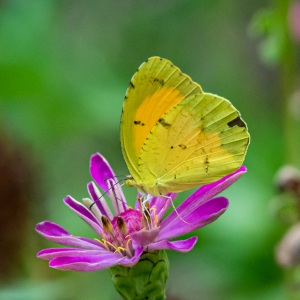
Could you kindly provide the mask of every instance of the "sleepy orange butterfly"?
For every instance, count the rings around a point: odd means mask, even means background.
[[[243,162],[250,139],[247,127],[236,108],[226,99],[203,91],[200,85],[192,81],[190,77],[182,72],[168,60],[158,57],[151,57],[141,65],[132,78],[125,97],[121,120],[121,146],[125,160],[131,175],[124,181],[127,185],[137,187],[141,193],[155,196],[164,195],[170,192],[180,192],[201,185],[215,181],[237,170]]]

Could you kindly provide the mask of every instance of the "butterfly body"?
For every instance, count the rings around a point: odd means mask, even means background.
[[[184,74],[168,60],[157,57],[152,57],[143,63],[133,77],[126,93],[121,121],[121,144],[125,160],[131,174],[124,183],[130,186],[135,186],[143,193],[155,196],[162,195],[172,192],[180,192],[201,185],[215,181],[237,170],[243,162],[249,142],[249,134],[246,125],[238,112],[229,101],[219,96],[203,92],[202,88],[188,76]]]

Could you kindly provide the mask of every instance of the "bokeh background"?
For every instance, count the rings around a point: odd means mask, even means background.
[[[119,138],[119,123],[125,91],[132,75],[141,63],[150,56],[156,55],[169,59],[202,86],[205,91],[218,94],[230,100],[240,111],[249,128],[251,142],[245,162],[249,172],[225,192],[231,203],[227,212],[216,222],[196,232],[200,239],[192,252],[184,254],[169,252],[171,266],[168,284],[168,299],[286,299],[288,295],[286,272],[275,262],[274,250],[290,224],[280,221],[277,212],[278,201],[284,201],[278,196],[274,183],[274,177],[278,169],[287,163],[300,167],[297,112],[299,101],[293,106],[294,116],[289,114],[289,99],[297,90],[299,41],[297,37],[297,28],[291,29],[290,15],[294,2],[286,0],[259,0],[247,1],[195,0],[153,1],[119,0],[107,1],[1,0],[0,5],[0,245],[0,299],[73,299],[120,299],[111,282],[109,271],[89,273],[64,272],[50,269],[45,261],[34,258],[37,250],[55,245],[44,240],[34,232],[34,224],[47,219],[60,224],[75,235],[93,236],[93,232],[63,204],[62,200],[68,193],[78,200],[88,196],[85,185],[90,181],[89,160],[92,153],[101,152],[109,161],[117,174],[122,176],[128,173],[121,152]],[[125,187],[126,196],[132,204],[136,192]],[[177,198],[175,205],[192,192],[188,190]]]

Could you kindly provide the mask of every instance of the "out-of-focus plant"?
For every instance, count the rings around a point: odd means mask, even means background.
[[[289,224],[289,228],[276,250],[276,258],[279,265],[291,271],[287,273],[286,282],[293,297],[296,297],[300,295],[298,272],[300,260],[300,186],[300,173],[298,169],[300,165],[300,137],[299,132],[300,118],[299,67],[299,57],[300,27],[300,1],[274,0],[272,7],[258,12],[254,18],[251,28],[251,32],[255,35],[260,37],[259,53],[263,62],[272,67],[279,73],[279,83],[281,86],[281,100],[282,118],[285,135],[285,143],[282,148],[285,153],[285,165],[280,169],[276,175],[276,185],[282,193],[281,196],[276,197],[276,207],[278,210],[276,214],[280,219]]]
[[[0,219],[1,223],[0,230],[1,243],[0,252],[0,284],[4,282],[8,282],[15,277],[22,273],[22,265],[21,261],[23,248],[26,238],[25,234],[29,217],[29,203],[32,199],[33,189],[33,169],[30,161],[24,148],[19,146],[9,138],[7,136],[3,129],[0,132],[0,203],[1,207],[0,214]]]
[[[286,270],[286,284],[290,293],[297,299],[300,295],[299,285],[300,275],[300,230],[300,170],[292,166],[283,166],[277,173],[275,183],[280,193],[275,199],[276,199],[278,210],[276,215],[280,217],[280,221],[283,221],[288,224],[288,228],[282,239],[276,247],[276,260],[281,267]],[[281,217],[284,214],[284,218]]]
[[[260,37],[259,52],[261,58],[263,62],[277,70],[279,76],[278,81],[281,91],[281,107],[283,115],[283,124],[285,132],[285,144],[283,148],[285,152],[287,163],[299,165],[300,161],[299,151],[300,139],[297,128],[300,124],[299,119],[295,119],[295,108],[291,103],[295,103],[294,95],[300,96],[297,92],[299,88],[298,86],[299,80],[299,70],[297,67],[299,60],[297,53],[299,53],[299,41],[296,37],[299,30],[300,15],[299,8],[299,1],[274,0],[274,4],[272,8],[266,9],[258,12],[253,19],[250,32],[255,36]],[[300,104],[296,109],[300,112]]]

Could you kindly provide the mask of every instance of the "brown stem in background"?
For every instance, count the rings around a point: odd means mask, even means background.
[[[26,226],[28,219],[28,208],[31,200],[30,198],[32,182],[32,171],[26,158],[23,149],[12,143],[2,132],[0,135],[0,219],[0,236],[1,240],[0,255],[0,282],[6,282],[19,275],[22,267],[21,257],[25,242],[26,236]]]

